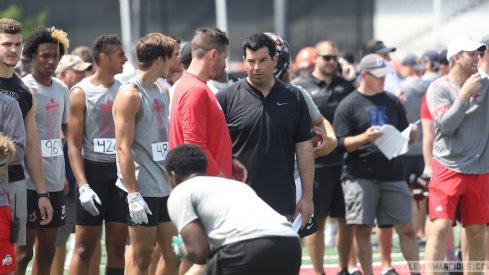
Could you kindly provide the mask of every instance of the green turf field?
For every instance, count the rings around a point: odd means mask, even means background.
[[[399,245],[399,241],[397,233],[393,233],[393,245],[391,257],[393,262],[404,261]],[[337,253],[335,247],[327,247],[325,250],[325,255],[324,259],[326,264],[335,264],[338,262]],[[105,264],[106,254],[104,248],[104,238],[102,238],[102,255],[100,267],[100,274],[105,274]],[[302,256],[302,265],[311,265],[307,250],[304,245]],[[373,246],[373,261],[378,262],[380,257],[379,250],[378,246]],[[459,237],[460,225],[455,228],[455,246],[457,247],[459,243]],[[67,255],[67,260],[65,264],[65,274],[68,274],[69,262],[71,255]],[[420,245],[420,259],[422,260],[424,257],[424,247]],[[69,251],[69,246],[75,243],[71,240],[74,236],[73,233],[68,242],[67,247]],[[372,234],[372,243],[376,243],[375,234]],[[27,274],[31,274],[31,268],[29,265],[27,272]]]

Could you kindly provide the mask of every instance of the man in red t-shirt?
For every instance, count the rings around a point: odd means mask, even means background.
[[[215,28],[198,28],[192,41],[192,59],[191,64],[178,83],[173,96],[170,117],[170,149],[181,143],[195,143],[204,151],[208,159],[207,176],[219,176],[236,179],[242,181],[246,181],[246,168],[238,161],[232,159],[232,147],[231,140],[224,115],[215,96],[205,83],[209,80],[217,77],[225,68],[225,60],[228,54],[228,47],[229,41],[225,33]]]

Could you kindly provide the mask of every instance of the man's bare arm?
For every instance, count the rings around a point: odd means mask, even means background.
[[[46,193],[47,189],[45,179],[40,148],[37,133],[37,129],[35,117],[37,102],[35,94],[31,93],[32,95],[33,105],[26,115],[24,121],[26,133],[26,145],[25,162],[26,168],[38,193]],[[41,226],[51,222],[53,213],[53,209],[49,199],[45,197],[40,197],[38,201],[38,206],[42,217]]]
[[[115,127],[116,146],[120,168],[125,185],[129,194],[138,191],[135,175],[134,159],[131,151],[131,147],[134,141],[135,133],[135,126],[136,116],[141,107],[141,103],[139,95],[135,87],[129,84],[122,86],[114,102],[113,112]]]

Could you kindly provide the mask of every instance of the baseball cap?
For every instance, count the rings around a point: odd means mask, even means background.
[[[447,51],[447,59],[449,60],[456,54],[462,51],[481,51],[486,49],[486,45],[483,44],[479,42],[477,42],[466,36],[462,37],[458,37],[452,40],[449,44]]]
[[[421,58],[421,60],[430,60],[434,69],[436,69],[438,68],[440,63],[439,62],[440,57],[439,53],[435,50],[428,50],[424,52]]]
[[[388,53],[396,51],[396,48],[394,47],[388,47],[382,42],[384,41],[377,41],[374,40],[367,42],[366,46],[367,52],[368,53],[374,53],[379,54]]]
[[[445,49],[441,51],[439,55],[439,63],[445,65],[449,66],[449,62],[447,58],[447,50]]]
[[[56,70],[56,73],[62,72],[70,69],[73,70],[81,72],[85,71],[90,68],[92,67],[92,63],[84,62],[79,56],[75,55],[63,55],[60,61]]]
[[[385,77],[388,73],[388,69],[384,60],[382,57],[376,54],[368,54],[361,59],[359,66],[360,71],[363,71],[362,70],[371,74],[378,78]]]
[[[484,37],[482,37],[480,42],[483,44],[486,44],[484,45],[489,46],[489,34],[485,35]]]
[[[423,64],[419,63],[419,61],[416,55],[412,54],[408,54],[401,62],[401,65],[404,66],[412,66],[415,70],[422,71],[424,68]]]

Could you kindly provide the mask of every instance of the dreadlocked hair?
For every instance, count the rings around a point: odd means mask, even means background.
[[[39,44],[46,43],[54,43],[58,44],[60,53],[60,57],[64,55],[68,51],[69,45],[69,40],[67,37],[67,33],[61,30],[54,27],[49,28],[42,28],[32,32],[30,36],[26,39],[22,55],[25,60],[30,61],[32,60],[32,55],[37,51]]]
[[[8,162],[14,157],[16,150],[14,142],[8,137],[3,135],[3,133],[0,133],[0,162],[3,163]]]

